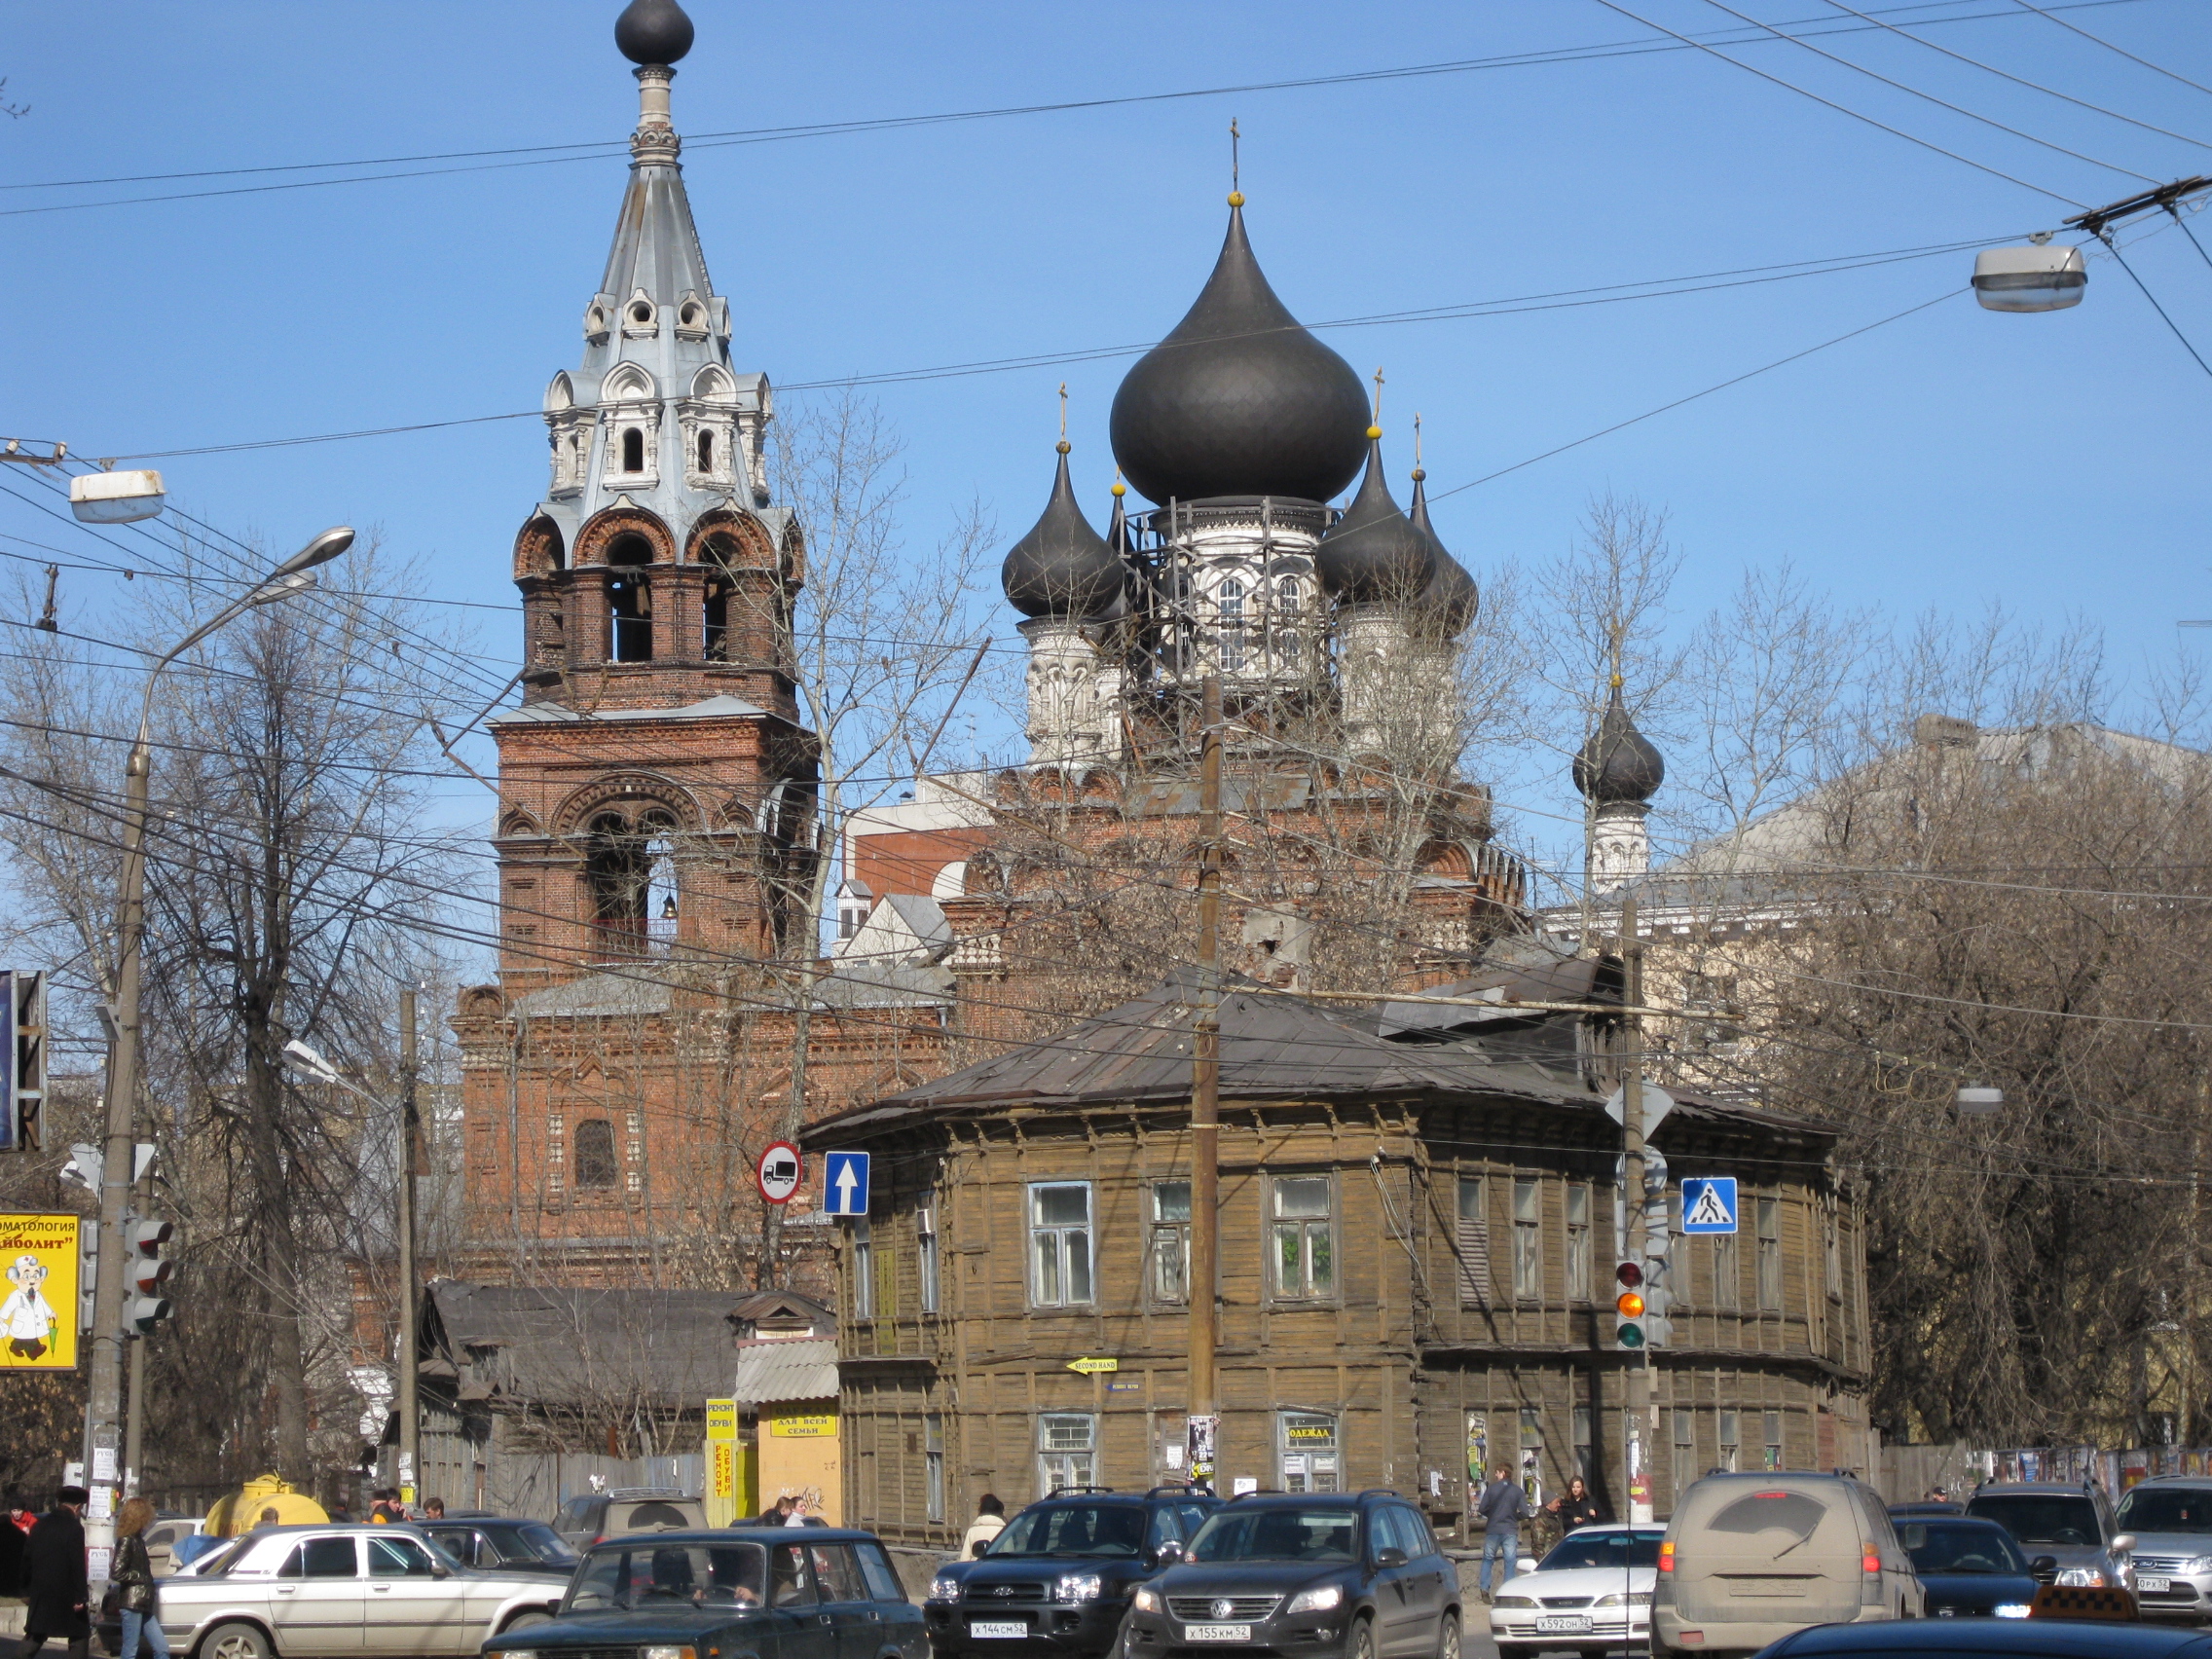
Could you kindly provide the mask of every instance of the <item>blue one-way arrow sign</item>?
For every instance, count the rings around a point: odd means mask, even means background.
[[[826,1196],[826,1213],[832,1215],[859,1216],[867,1214],[870,1172],[870,1154],[864,1152],[830,1152],[825,1155],[824,1185]]]

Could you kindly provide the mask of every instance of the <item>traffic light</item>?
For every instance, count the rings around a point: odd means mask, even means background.
[[[1616,1269],[1615,1278],[1619,1287],[1615,1307],[1619,1321],[1614,1338],[1621,1348],[1632,1350],[1642,1348],[1645,1343],[1644,1318],[1646,1305],[1642,1291],[1644,1272],[1642,1265],[1637,1260],[1621,1260]]]
[[[172,1312],[172,1304],[165,1292],[174,1270],[174,1262],[164,1253],[174,1233],[173,1223],[164,1220],[139,1220],[129,1224],[130,1252],[127,1267],[132,1291],[129,1313],[129,1322],[140,1335],[148,1335]]]

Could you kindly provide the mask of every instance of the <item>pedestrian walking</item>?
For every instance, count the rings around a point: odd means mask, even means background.
[[[994,1494],[986,1493],[978,1501],[977,1513],[963,1537],[960,1553],[962,1559],[974,1559],[982,1556],[1006,1526],[1004,1502]]]
[[[1581,1528],[1604,1524],[1610,1518],[1590,1493],[1586,1484],[1579,1475],[1570,1479],[1566,1493],[1544,1507],[1560,1522],[1564,1535]]]
[[[118,1543],[112,1579],[118,1587],[122,1641],[120,1659],[138,1659],[142,1638],[150,1655],[170,1659],[170,1649],[158,1615],[158,1588],[143,1533],[156,1515],[152,1503],[135,1495],[124,1503],[117,1521]]]
[[[1480,1575],[1480,1591],[1487,1603],[1493,1591],[1493,1563],[1502,1561],[1503,1570],[1498,1585],[1518,1574],[1520,1524],[1534,1513],[1524,1491],[1512,1479],[1509,1467],[1500,1463],[1493,1469],[1493,1480],[1482,1492],[1476,1507],[1486,1526]]]
[[[0,1597],[21,1597],[24,1592],[24,1556],[28,1527],[34,1522],[19,1494],[10,1494],[7,1500],[8,1508],[7,1524],[0,1524]]]
[[[25,1560],[27,1603],[21,1659],[31,1659],[50,1638],[66,1641],[69,1659],[87,1659],[91,1624],[88,1612],[89,1587],[82,1513],[90,1495],[82,1487],[66,1486],[58,1491],[54,1508],[38,1520],[27,1538]]]

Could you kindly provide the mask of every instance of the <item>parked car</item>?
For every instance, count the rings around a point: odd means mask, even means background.
[[[2130,1555],[2134,1590],[2144,1617],[2212,1618],[2212,1480],[2188,1477],[2155,1477],[2128,1490],[2118,1506],[2114,1525],[2134,1540]]]
[[[153,1570],[157,1577],[166,1576],[172,1569],[172,1552],[176,1544],[186,1537],[199,1534],[204,1527],[203,1519],[192,1517],[159,1516],[145,1530],[143,1534]]]
[[[705,1530],[709,1527],[702,1497],[678,1491],[637,1488],[581,1494],[564,1504],[552,1525],[555,1531],[573,1548],[582,1550],[605,1539],[638,1532]]]
[[[494,1638],[481,1648],[485,1659],[677,1659],[681,1655],[713,1655],[724,1659],[929,1659],[922,1613],[906,1599],[882,1544],[871,1534],[859,1530],[740,1528],[637,1535],[611,1540],[586,1552],[552,1621]]]
[[[2196,1631],[2125,1622],[2039,1618],[2006,1623],[1964,1621],[1823,1626],[1796,1633],[1766,1649],[1761,1659],[1945,1659],[1952,1655],[1991,1656],[1995,1659],[2212,1659],[2212,1635]]]
[[[1916,1519],[1963,1516],[1966,1512],[1964,1502],[1938,1501],[1920,1501],[1893,1504],[1888,1508],[1894,1524],[1909,1518]]]
[[[1924,1589],[1929,1617],[1992,1617],[2015,1619],[2028,1617],[2038,1588],[2055,1576],[2057,1562],[2045,1555],[2032,1564],[2007,1530],[1992,1521],[1957,1516],[1900,1518],[1894,1523]]]
[[[2056,1583],[2062,1586],[2135,1588],[2128,1556],[2134,1540],[2118,1527],[2113,1504],[2101,1488],[2091,1485],[2047,1482],[1993,1483],[1979,1488],[1968,1502],[1967,1514],[2002,1524],[2028,1555],[2049,1554],[2057,1564]]]
[[[1206,1520],[1180,1562],[1135,1591],[1127,1623],[1127,1659],[1164,1659],[1169,1650],[1223,1646],[1364,1659],[1458,1659],[1461,1643],[1461,1606],[1456,1567],[1442,1555],[1422,1514],[1391,1492],[1349,1493],[1266,1493],[1235,1496]]]
[[[420,1530],[463,1566],[501,1571],[539,1573],[566,1581],[581,1557],[549,1525],[535,1520],[470,1514],[419,1523]]]
[[[1531,1567],[1511,1579],[1493,1593],[1490,1616],[1491,1635],[1502,1655],[1532,1654],[1539,1650],[1574,1646],[1588,1659],[1620,1652],[1625,1645],[1640,1653],[1646,1649],[1655,1568],[1664,1532],[1661,1528],[1604,1525],[1581,1528],[1570,1533]]]
[[[559,1601],[560,1588],[539,1575],[478,1571],[454,1562],[410,1525],[322,1525],[272,1527],[246,1535],[189,1573],[164,1579],[158,1601],[160,1621],[173,1652],[202,1659],[307,1659],[339,1654],[469,1655],[488,1636],[547,1620]]]
[[[980,1559],[944,1564],[933,1579],[924,1610],[933,1651],[943,1657],[977,1649],[1004,1654],[1101,1655],[1115,1647],[1135,1588],[1170,1567],[1220,1500],[1192,1487],[1156,1487],[1142,1495],[1090,1487],[1061,1490],[1016,1513]]]
[[[1856,1480],[1844,1476],[1792,1472],[1707,1475],[1682,1493],[1660,1546],[1651,1614],[1653,1654],[1759,1649],[1810,1625],[1919,1618],[1925,1596],[1879,1494]]]

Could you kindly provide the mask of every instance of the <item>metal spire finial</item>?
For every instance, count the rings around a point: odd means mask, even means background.
[[[1233,117],[1230,129],[1232,140],[1232,190],[1227,200],[1232,208],[1241,207],[1245,200],[1240,188],[1240,151],[1239,147],[1240,133],[1236,118]]]
[[[1383,369],[1379,366],[1373,377],[1375,387],[1371,423],[1366,435],[1372,441],[1380,439],[1382,434],[1381,420],[1382,389],[1384,383]]]
[[[1068,395],[1066,384],[1061,382],[1058,388],[1059,406],[1059,439],[1056,447],[1058,454],[1067,455],[1071,448],[1066,436],[1067,426],[1067,409]]]
[[[1415,462],[1412,478],[1418,483],[1424,480],[1425,472],[1422,462],[1421,432],[1421,415],[1417,411],[1413,418]]]

